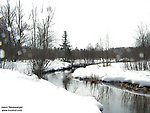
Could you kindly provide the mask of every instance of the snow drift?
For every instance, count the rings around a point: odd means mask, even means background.
[[[28,76],[24,74],[22,74],[16,71],[13,71],[5,69],[0,69],[0,91],[1,89],[0,98],[0,112],[5,109],[9,109],[7,107],[13,106],[15,107],[20,106],[23,113],[101,113],[100,109],[102,108],[102,105],[96,101],[96,100],[91,97],[85,97],[76,95],[61,88],[58,88],[49,82],[41,79],[38,79],[38,77],[34,75],[32,76]],[[11,110],[16,109],[18,108],[9,108]]]
[[[100,65],[94,65],[88,66],[85,68],[80,68],[76,69],[72,75],[73,76],[75,77],[86,78],[94,77],[99,79],[100,80],[108,82],[116,81],[119,82],[126,82],[134,84],[139,84],[140,87],[145,86],[150,86],[150,71],[137,71],[125,70],[123,67],[123,63],[114,63],[110,66],[106,67],[104,67]]]

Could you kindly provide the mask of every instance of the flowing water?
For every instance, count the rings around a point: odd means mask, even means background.
[[[45,78],[52,83],[59,87],[65,88],[66,90],[70,91],[79,95],[86,96],[92,96],[98,101],[103,104],[104,108],[104,109],[103,113],[150,113],[150,95],[142,94],[133,92],[123,89],[121,89],[111,85],[107,85],[102,83],[96,84],[86,83],[81,81],[68,78],[68,75],[72,73],[68,71],[64,71],[66,72],[57,72],[45,75]]]

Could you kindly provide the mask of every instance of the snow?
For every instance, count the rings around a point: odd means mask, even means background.
[[[88,66],[85,68],[80,68],[76,69],[72,75],[72,76],[77,77],[86,78],[95,77],[99,79],[100,80],[108,82],[116,81],[119,82],[126,82],[134,84],[139,84],[140,87],[145,86],[150,86],[150,71],[137,71],[125,70],[123,67],[124,64],[122,63],[112,63],[111,66],[105,67],[104,67],[101,65],[94,65]]]
[[[29,60],[26,60],[22,61],[10,62],[6,61],[1,63],[1,67],[5,69],[17,70],[18,71],[22,73],[29,74],[27,75],[32,75],[32,62]],[[59,70],[61,69],[70,67],[71,65],[70,63],[61,61],[62,60],[55,59],[57,60],[51,61],[53,60],[50,60],[45,69],[45,71],[54,70]]]
[[[47,81],[42,79],[37,79],[39,78],[35,75],[31,76],[28,76],[19,72],[6,69],[0,69],[0,91],[1,89],[0,98],[0,112],[2,112],[2,110],[12,110],[19,109],[23,110],[20,112],[25,113],[101,113],[100,108],[102,108],[102,105],[96,101],[93,97],[87,97],[79,96],[70,92],[66,91],[65,89],[59,88]],[[17,107],[22,107],[20,108],[7,108],[12,106]]]
[[[51,61],[49,62],[46,69],[45,68],[46,71],[51,70],[57,70],[70,67],[72,65],[70,63],[61,61],[57,59],[53,61]]]

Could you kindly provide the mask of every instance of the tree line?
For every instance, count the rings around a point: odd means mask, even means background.
[[[150,33],[147,28],[147,26],[142,25],[138,26],[136,42],[136,47],[134,48],[110,48],[109,45],[109,40],[107,35],[106,38],[107,40],[103,43],[101,42],[97,43],[94,48],[91,44],[88,44],[87,48],[83,49],[72,49],[67,36],[68,36],[67,31],[65,31],[62,35],[62,43],[60,47],[56,47],[52,44],[55,39],[54,32],[51,27],[53,24],[52,20],[54,15],[54,11],[51,6],[46,7],[44,8],[38,9],[38,7],[33,4],[31,12],[28,16],[28,20],[27,18],[25,18],[24,10],[22,6],[21,1],[19,0],[16,1],[16,6],[11,5],[9,0],[7,0],[6,4],[1,6],[0,7],[0,49],[5,51],[5,57],[2,58],[5,59],[15,60],[20,59],[40,59],[40,57],[44,57],[52,59],[59,58],[65,58],[66,60],[81,59],[89,59],[91,60],[103,58],[106,59],[112,59],[116,58],[117,59],[126,57],[131,59],[133,58],[136,60],[140,60],[140,55],[144,54],[144,59],[148,59],[149,57],[149,52],[146,52],[149,50],[150,44]],[[43,14],[45,15],[42,18],[39,16]],[[133,53],[134,54],[129,54],[129,53]]]
[[[122,61],[122,62],[127,61],[133,61],[150,60],[150,33],[146,26],[142,25],[138,26],[136,42],[136,47],[118,48],[110,48],[109,36],[107,34],[105,42],[100,41],[94,47],[90,44],[88,44],[87,48],[83,49],[77,49],[79,48],[72,49],[70,43],[68,39],[68,35],[67,31],[63,31],[62,36],[62,43],[59,47],[55,47],[53,42],[56,38],[52,29],[53,23],[54,9],[50,6],[42,8],[38,8],[37,6],[32,5],[32,9],[29,15],[25,15],[21,0],[16,0],[16,6],[10,4],[10,0],[7,0],[5,5],[0,5],[0,60],[5,60],[12,61],[28,59],[31,61],[33,68],[33,72],[41,78],[45,68],[49,62],[49,59],[53,60],[59,58],[65,61],[72,62],[77,59],[86,61],[84,63],[94,62],[94,60],[98,60],[104,63],[104,66],[108,66],[110,62],[115,61],[115,62]]]

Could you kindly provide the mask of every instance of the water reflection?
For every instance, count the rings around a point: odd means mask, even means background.
[[[124,105],[129,105],[127,106],[131,109],[133,109],[133,113],[149,113],[150,111],[150,96],[146,95],[148,96],[144,95],[137,95],[139,94],[134,95],[128,92],[125,92],[121,95],[123,95],[123,98],[122,99],[124,103],[127,103]]]
[[[57,86],[64,88],[67,90],[68,90],[68,89],[70,85],[69,86],[71,79],[67,76],[71,73],[68,71],[64,71],[66,72],[57,72],[49,74],[47,74],[45,75],[45,79],[49,81]]]
[[[107,85],[102,83],[92,84],[88,82],[84,81],[84,82],[78,80],[74,80],[69,78],[68,75],[71,74],[69,71],[64,71],[66,72],[60,72],[48,74],[45,76],[47,80],[51,82],[57,86],[60,87],[64,88],[69,91],[73,92],[79,95],[90,96],[92,96],[101,103],[103,104],[104,108],[104,113],[150,113],[150,95],[138,94],[136,94],[132,92],[130,92],[124,89],[120,89],[113,86]]]
[[[63,86],[67,91],[68,88],[69,83],[70,85],[70,80],[71,80],[68,76],[64,76],[62,82],[63,82]]]

